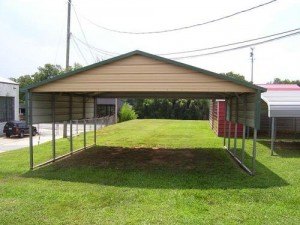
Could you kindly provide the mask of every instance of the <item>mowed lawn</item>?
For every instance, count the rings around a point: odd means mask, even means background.
[[[223,139],[215,136],[211,130],[207,121],[143,120],[135,120],[111,126],[97,131],[97,147],[83,151],[44,167],[29,172],[29,156],[28,149],[19,150],[0,154],[0,224],[300,224],[300,149],[299,142],[286,148],[281,146],[277,156],[270,156],[270,150],[266,142],[262,140],[257,143],[257,176],[251,177],[239,168],[223,148]],[[42,147],[35,154],[35,158],[43,158],[44,151]],[[252,143],[249,139],[246,144],[251,149]],[[93,135],[89,134],[89,141],[93,140]],[[45,145],[51,148],[51,143]]]

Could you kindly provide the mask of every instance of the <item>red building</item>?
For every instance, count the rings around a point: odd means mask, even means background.
[[[220,137],[224,137],[224,131],[225,125],[224,127],[225,115],[225,100],[220,100],[216,99],[218,100],[212,100],[210,106],[209,115],[209,119],[212,130]],[[238,137],[242,137],[243,133],[243,125],[239,124],[238,123],[237,130],[237,135]],[[235,124],[231,122],[231,137],[234,137],[235,131]],[[229,121],[228,123],[226,120],[226,136],[228,136]]]

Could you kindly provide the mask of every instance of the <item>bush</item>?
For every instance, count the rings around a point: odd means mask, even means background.
[[[119,115],[119,122],[122,122],[130,120],[136,119],[138,116],[130,104],[126,103],[124,103],[120,110]]]

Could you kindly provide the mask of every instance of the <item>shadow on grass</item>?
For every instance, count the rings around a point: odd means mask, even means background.
[[[299,158],[300,156],[300,141],[281,140],[277,140],[276,142],[275,140],[274,150],[275,156],[277,155],[284,158]],[[271,142],[268,140],[260,140],[259,143],[269,148],[270,149],[270,148]],[[270,150],[270,154],[271,154],[271,150]]]
[[[79,182],[121,187],[161,189],[221,189],[266,188],[288,185],[285,181],[260,163],[257,161],[257,175],[253,178],[240,169],[238,165],[233,161],[228,153],[222,149],[162,149],[140,148],[104,147],[98,146],[81,152],[47,166],[26,173],[22,176],[33,178],[39,178],[51,180],[59,180],[71,182]]]

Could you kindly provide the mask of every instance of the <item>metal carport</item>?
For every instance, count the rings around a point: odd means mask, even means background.
[[[274,153],[274,146],[276,134],[276,118],[300,118],[300,87],[297,85],[286,85],[260,85],[268,89],[265,93],[262,94],[262,100],[267,103],[268,109],[268,117],[271,118],[271,155],[275,154]]]
[[[238,80],[185,64],[161,57],[140,51],[134,51],[129,53],[76,70],[33,85],[26,88],[28,113],[27,119],[30,126],[34,123],[41,122],[53,122],[71,120],[77,118],[90,118],[94,117],[95,99],[98,97],[129,98],[127,97],[140,98],[150,97],[171,98],[196,98],[227,99],[227,120],[235,124],[239,123],[254,128],[253,151],[253,159],[252,170],[245,166],[243,160],[238,158],[235,153],[236,143],[236,136],[235,138],[234,151],[231,151],[230,140],[228,136],[227,149],[231,154],[240,164],[245,169],[251,174],[255,174],[256,146],[256,135],[257,131],[260,127],[260,108],[261,94],[265,89],[257,86],[245,81]],[[33,154],[32,137],[30,137],[30,169],[34,168],[33,161]],[[53,161],[55,161],[55,139],[53,141]],[[225,137],[224,139],[224,145],[226,145]],[[243,138],[243,143],[245,139],[245,134]],[[244,153],[244,143],[242,149]]]

